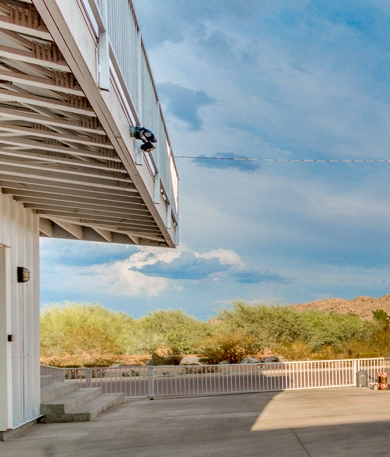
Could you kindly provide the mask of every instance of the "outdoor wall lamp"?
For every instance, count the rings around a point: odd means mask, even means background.
[[[17,267],[17,282],[20,283],[24,283],[30,280],[30,272],[27,268],[21,267]]]
[[[149,130],[144,127],[138,126],[130,126],[130,135],[134,138],[142,141],[143,143],[140,148],[144,151],[146,152],[150,152],[155,149],[155,146],[152,144],[157,142],[157,140],[153,133]]]

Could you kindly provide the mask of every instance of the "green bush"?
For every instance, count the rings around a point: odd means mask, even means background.
[[[210,336],[204,340],[197,353],[202,362],[210,364],[217,364],[223,361],[229,361],[229,363],[239,363],[247,356],[253,356],[263,349],[260,343],[256,341],[254,337],[248,336],[243,333],[237,332],[233,332],[227,334]]]
[[[276,354],[285,356],[289,360],[376,357],[390,355],[390,330],[387,313],[382,310],[373,310],[374,322],[364,321],[355,315],[327,314],[316,311],[298,312],[290,307],[276,305],[268,306],[263,303],[249,304],[237,299],[230,307],[218,311],[216,318],[209,322],[202,322],[180,310],[158,310],[136,320],[124,313],[112,311],[100,305],[69,303],[45,307],[41,315],[41,354],[47,363],[64,366],[109,365],[117,362],[119,356],[127,354],[154,355],[153,363],[160,364],[178,363],[183,354],[197,354],[208,363],[219,363],[224,360],[237,364],[246,356],[259,354],[264,348],[268,348]]]

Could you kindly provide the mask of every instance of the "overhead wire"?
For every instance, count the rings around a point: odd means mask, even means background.
[[[237,161],[250,161],[273,162],[282,162],[305,163],[390,163],[390,159],[292,159],[270,158],[266,158],[226,157],[218,157],[196,156],[179,156],[175,155],[175,159],[185,159],[208,160],[214,160]]]

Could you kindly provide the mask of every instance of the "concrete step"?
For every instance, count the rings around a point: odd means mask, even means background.
[[[49,385],[53,384],[53,379],[51,375],[41,375],[40,378],[40,384],[41,388]]]
[[[124,393],[115,394],[104,394],[69,413],[54,416],[50,415],[45,416],[41,421],[46,423],[59,422],[75,422],[90,421],[95,419],[104,412],[113,407],[124,403]]]
[[[96,399],[101,396],[101,388],[84,388],[71,392],[64,397],[53,400],[46,402],[41,402],[41,413],[48,417],[52,417],[51,423],[57,421],[53,419],[59,418],[63,415],[71,413],[72,411],[81,407],[87,403]]]
[[[58,399],[67,395],[74,391],[78,390],[80,387],[79,383],[75,382],[58,382],[41,387],[41,403],[46,403],[52,400]]]

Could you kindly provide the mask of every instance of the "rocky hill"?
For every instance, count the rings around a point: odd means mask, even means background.
[[[333,298],[323,299],[307,303],[290,305],[291,307],[299,311],[316,310],[322,311],[327,313],[332,312],[343,314],[354,313],[363,319],[372,320],[372,311],[378,309],[382,309],[390,315],[390,293],[379,298],[375,298],[366,296],[362,296],[349,300],[338,298]]]

